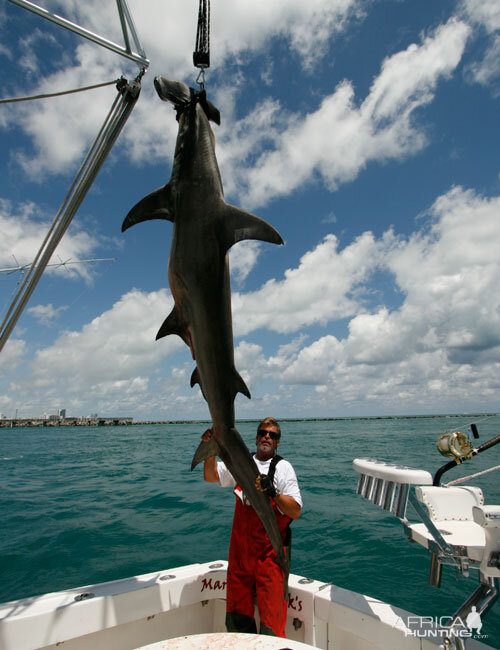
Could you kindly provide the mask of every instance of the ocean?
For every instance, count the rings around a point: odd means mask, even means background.
[[[100,427],[52,427],[0,429],[0,602],[171,568],[186,564],[227,558],[234,499],[231,491],[203,481],[201,466],[190,472],[191,458],[206,426],[202,423]],[[500,433],[500,416],[491,418],[456,416],[295,421],[282,421],[282,438],[279,453],[295,466],[304,502],[301,518],[293,523],[292,572],[373,596],[423,616],[451,616],[477,585],[476,572],[467,580],[450,568],[444,567],[441,590],[428,586],[429,553],[419,546],[407,542],[398,519],[356,495],[357,475],[352,468],[353,457],[371,457],[427,469],[433,474],[446,460],[438,454],[435,443],[440,433],[457,430],[467,432],[469,422],[477,422],[482,443]],[[443,482],[500,464],[500,444],[444,475]],[[486,644],[500,649],[500,602],[486,615],[481,633]],[[499,503],[500,470],[475,479],[471,484],[482,487],[487,504]],[[249,448],[254,450],[256,422],[242,422],[237,425]]]

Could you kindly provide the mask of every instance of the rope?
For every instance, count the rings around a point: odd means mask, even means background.
[[[0,99],[0,104],[42,99],[54,97],[76,93],[116,84],[121,80],[116,78],[115,80],[69,90],[52,93],[48,93],[30,96],[14,98],[10,98]]]
[[[496,470],[500,469],[500,465],[498,465],[498,466],[490,468],[474,474],[464,477],[457,479],[446,484],[444,484],[448,487],[449,486],[457,485],[466,482],[470,479],[475,478],[493,471]]]

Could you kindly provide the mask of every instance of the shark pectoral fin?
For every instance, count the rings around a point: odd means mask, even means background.
[[[239,392],[245,395],[249,399],[251,399],[251,395],[249,390],[244,381],[237,371],[234,368],[233,382],[234,380],[233,388],[233,392],[234,398],[238,392]]]
[[[191,465],[191,471],[202,461],[203,461],[210,457],[219,455],[220,450],[219,446],[214,438],[211,438],[208,442],[202,441],[199,445],[193,457]]]
[[[154,191],[145,197],[134,206],[129,212],[125,218],[122,225],[122,232],[134,225],[148,220],[159,219],[164,219],[174,222],[174,203],[170,196],[170,186],[168,184]]]
[[[227,249],[239,241],[252,239],[264,241],[280,245],[284,243],[278,231],[262,219],[248,212],[229,204],[226,204],[227,218]]]
[[[188,344],[184,332],[184,328],[181,323],[175,305],[173,309],[165,320],[159,330],[156,336],[156,340],[172,334],[175,334],[179,336]]]
[[[204,107],[205,112],[209,120],[212,121],[218,125],[220,125],[220,112],[210,101],[206,100],[206,103]]]

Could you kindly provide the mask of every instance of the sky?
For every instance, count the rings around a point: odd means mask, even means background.
[[[434,3],[399,0],[211,0],[211,66],[206,72],[206,94],[221,112],[221,125],[213,127],[226,200],[264,218],[280,232],[286,245],[240,242],[230,250],[235,362],[253,397],[236,397],[236,419],[334,417],[499,411],[500,381],[500,4],[495,0],[443,0]],[[143,79],[140,100],[51,261],[114,258],[110,261],[48,268],[0,357],[0,414],[23,417],[55,413],[64,408],[68,415],[130,416],[138,420],[208,419],[209,412],[198,387],[188,386],[194,366],[188,347],[176,335],[155,341],[155,334],[174,304],[166,278],[172,223],[152,220],[121,233],[122,219],[136,202],[169,179],[177,129],[174,111],[157,97],[152,84],[157,73],[197,87],[193,62],[198,0],[128,0],[141,43],[151,64]],[[52,99],[0,105],[0,269],[31,262],[117,92],[110,87]],[[138,65],[4,0],[0,5],[0,54],[3,72],[2,97],[18,97],[79,87],[137,75]],[[39,0],[40,5],[115,42],[124,43],[116,6],[113,0]],[[0,302],[3,318],[23,274],[0,273]]]

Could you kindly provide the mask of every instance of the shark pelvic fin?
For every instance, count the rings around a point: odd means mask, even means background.
[[[198,384],[199,384],[201,388],[201,380],[198,369],[196,366],[191,376],[190,383],[191,388]]]
[[[125,218],[122,225],[122,232],[134,225],[148,220],[159,219],[164,219],[174,222],[174,213],[173,208],[174,204],[170,197],[170,187],[168,183],[154,191],[145,197],[134,206],[129,212]]]
[[[234,368],[233,381],[234,381],[233,388],[234,398],[238,392],[243,394],[249,399],[251,399],[251,395],[249,390],[244,381],[238,372]]]
[[[165,320],[159,330],[156,336],[156,340],[162,338],[171,334],[175,334],[179,336],[188,344],[189,344],[184,334],[184,328],[181,323],[175,305],[173,309]]]
[[[191,388],[195,386],[197,384],[199,385],[202,393],[206,401],[208,401],[204,392],[204,391],[199,372],[198,367],[196,367],[193,372],[191,376],[190,383]]]
[[[280,245],[284,243],[278,231],[264,220],[246,211],[232,205],[226,204],[227,224],[227,249],[237,242],[250,239],[264,241]]]
[[[219,455],[220,450],[216,440],[212,437],[208,442],[202,441],[199,445],[193,457],[191,467],[191,471],[202,461],[203,461],[210,457]]]

